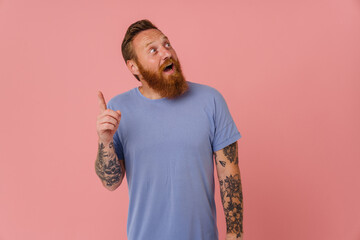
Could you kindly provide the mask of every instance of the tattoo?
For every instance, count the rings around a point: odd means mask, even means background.
[[[235,142],[225,147],[223,150],[225,156],[230,162],[230,163],[234,162],[234,164],[238,164],[238,159],[237,146],[237,142]]]
[[[239,173],[234,175],[230,174],[230,176],[226,176],[226,179],[219,180],[220,186],[220,190],[222,202],[226,219],[227,233],[235,233],[238,235],[235,237],[239,237],[243,231],[243,199],[241,183],[240,177]]]
[[[227,160],[231,163],[235,162],[233,163],[236,165],[238,165],[238,151],[237,142],[235,142],[231,144],[222,149],[222,151],[221,151]],[[224,160],[222,161],[217,158],[221,157],[215,152],[214,151],[215,158],[215,162],[217,166],[219,161],[222,167],[225,167],[226,165],[226,159],[224,162]]]
[[[217,166],[218,162],[218,156],[216,152],[214,152],[215,158],[215,163]],[[219,160],[220,164],[224,167],[225,167],[226,163],[227,162],[223,161]]]
[[[96,172],[100,179],[104,181],[105,181],[107,186],[111,186],[117,183],[121,180],[121,176],[123,172],[119,161],[114,153],[103,150],[105,149],[105,147],[103,143],[99,143],[98,148],[98,154],[97,159],[95,165]],[[109,143],[109,148],[113,148],[113,142]]]

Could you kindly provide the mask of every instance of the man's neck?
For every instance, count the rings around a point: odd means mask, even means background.
[[[142,95],[150,99],[160,99],[163,97],[160,95],[152,89],[146,84],[145,85],[142,81],[142,86],[140,86],[138,87],[140,92],[141,92]]]

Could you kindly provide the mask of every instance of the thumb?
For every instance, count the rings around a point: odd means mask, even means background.
[[[120,119],[121,118],[121,114],[120,110],[115,111],[120,115]]]

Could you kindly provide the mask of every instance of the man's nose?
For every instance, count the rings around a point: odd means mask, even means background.
[[[167,58],[171,58],[172,56],[171,52],[170,51],[170,50],[163,46],[161,48],[161,56],[162,60],[166,60]]]

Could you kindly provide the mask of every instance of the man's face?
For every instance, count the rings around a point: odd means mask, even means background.
[[[132,45],[137,57],[138,58],[134,60],[138,67],[138,70],[140,74],[140,78],[147,82],[148,85],[162,96],[170,99],[178,97],[188,90],[188,85],[182,73],[181,67],[175,51],[170,44],[170,43],[166,36],[160,31],[156,29],[151,29],[140,32],[133,40]]]

